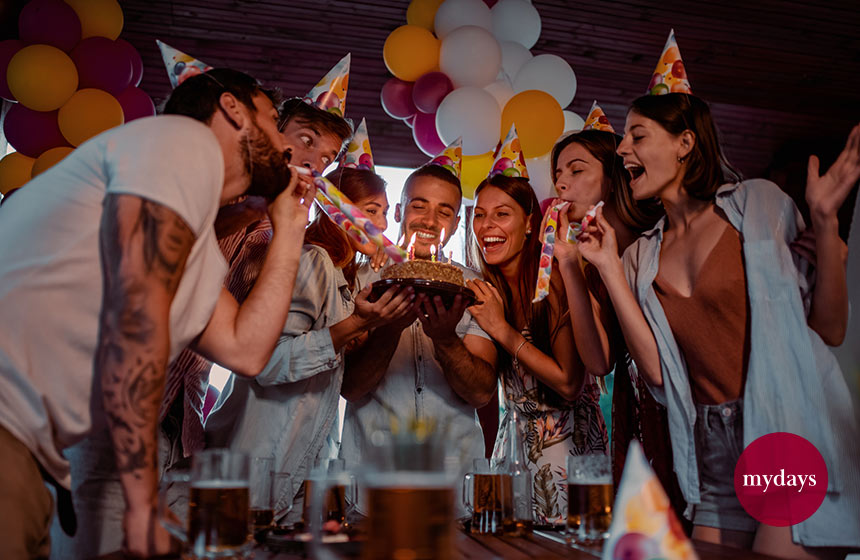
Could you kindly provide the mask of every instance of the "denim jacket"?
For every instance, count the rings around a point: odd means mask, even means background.
[[[805,270],[809,264],[794,257],[788,246],[804,228],[802,218],[790,198],[772,182],[756,179],[719,187],[715,202],[742,236],[750,311],[751,346],[743,398],[744,447],[762,435],[774,432],[791,432],[812,442],[822,454],[828,469],[828,494],[819,510],[808,520],[792,527],[794,540],[808,546],[859,546],[860,540],[860,454],[858,450],[858,432],[848,389],[833,353],[807,324],[808,303],[811,296]],[[685,516],[692,516],[692,506],[701,502],[694,432],[696,410],[688,378],[686,364],[652,285],[658,272],[665,217],[626,250],[623,259],[626,277],[654,334],[659,352],[664,385],[649,388],[657,400],[667,408],[676,476],[688,505]]]
[[[207,447],[226,447],[255,456],[275,456],[274,470],[291,474],[293,486],[292,494],[288,488],[278,489],[276,518],[282,518],[318,456],[330,457],[326,445],[337,441],[336,422],[343,371],[343,353],[335,352],[329,328],[349,316],[355,306],[341,269],[336,268],[326,252],[315,245],[304,245],[289,313],[281,336],[271,358],[261,373],[254,379],[231,376],[205,424]],[[289,518],[297,518],[302,512],[296,507]]]

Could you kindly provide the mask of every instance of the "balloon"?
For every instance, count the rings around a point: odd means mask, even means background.
[[[6,195],[9,191],[22,186],[30,180],[34,159],[26,156],[18,152],[13,152],[8,154],[0,160],[0,194]]]
[[[408,24],[425,28],[432,32],[434,29],[434,21],[436,13],[443,0],[412,0],[408,6],[406,15]]]
[[[501,50],[497,42],[490,32],[477,26],[462,26],[448,34],[442,42],[439,61],[440,68],[451,80],[455,87],[472,86],[482,87],[494,81],[498,75],[501,64]]]
[[[551,94],[558,102],[561,107],[567,107],[573,99],[576,91],[577,81],[574,72],[568,63],[559,56],[550,54],[543,54],[534,57],[525,63],[516,75],[513,84],[514,91],[518,93],[528,90],[539,90]]]
[[[35,177],[63,159],[75,149],[67,146],[62,146],[48,150],[38,157],[33,164],[32,169],[32,177]]]
[[[414,84],[410,82],[406,82],[397,78],[390,78],[383,86],[381,93],[381,103],[383,108],[390,117],[401,119],[406,119],[418,112],[414,104],[412,94]]]
[[[125,40],[120,38],[116,40],[116,44],[123,48],[126,52],[132,65],[132,73],[131,86],[139,86],[142,79],[143,69],[143,62],[140,54],[135,47]]]
[[[79,79],[79,85],[80,89],[91,88],[104,90],[113,95],[117,95],[123,91],[131,84],[133,71],[132,63],[125,48],[114,41],[103,37],[94,36],[82,40],[71,53],[71,57],[77,67]]]
[[[459,137],[463,137],[463,153],[469,155],[482,154],[495,149],[499,141],[499,128],[501,120],[501,112],[495,98],[482,88],[467,86],[455,90],[445,97],[437,111],[436,126],[442,141],[447,145]]]
[[[8,65],[13,56],[19,51],[27,45],[24,42],[16,39],[11,39],[0,42],[0,97],[12,101],[16,101],[15,97],[9,89],[6,78]]]
[[[533,58],[532,53],[525,47],[519,43],[508,41],[500,41],[500,45],[502,54],[502,69],[512,81],[518,72],[527,61]]]
[[[124,118],[121,105],[116,99],[108,93],[97,89],[83,89],[78,91],[60,108],[58,119],[60,129],[67,141],[74,146],[78,146],[88,139],[106,130],[123,124]]]
[[[488,31],[492,31],[492,17],[489,7],[481,0],[446,0],[439,7],[435,14],[434,25],[436,36],[443,39],[455,29],[466,25],[480,27]]]
[[[117,100],[121,105],[124,117],[124,122],[129,122],[138,118],[142,118],[156,115],[156,109],[152,100],[144,91],[135,86],[131,86],[117,96]]]
[[[526,159],[526,165],[529,176],[529,182],[539,199],[550,196],[556,195],[552,178],[550,157],[551,159],[551,154],[547,153],[539,157]]]
[[[440,43],[428,29],[412,25],[406,25],[397,28],[389,35],[384,44],[383,57],[387,68],[393,75],[405,81],[414,81],[424,74],[435,69],[439,62],[439,53]]]
[[[441,152],[447,145],[439,138],[436,127],[436,114],[432,113],[423,113],[419,112],[415,116],[413,127],[413,137],[418,147],[427,155],[431,157],[435,156]]]
[[[493,32],[499,41],[512,41],[520,44],[528,50],[536,44],[541,32],[541,22],[540,15],[532,4],[525,0],[500,0],[493,7],[491,11],[493,24]]]
[[[32,0],[22,8],[19,18],[19,36],[21,40],[29,44],[46,44],[57,47],[66,52],[70,52],[81,39],[82,32],[80,20],[72,7],[61,0]]]
[[[58,116],[58,111],[42,112],[34,111],[20,104],[14,104],[7,113],[3,125],[3,131],[8,141],[18,152],[29,157],[36,158],[48,149],[68,144],[59,129],[57,120]]]
[[[435,113],[444,97],[454,89],[450,79],[443,72],[430,72],[418,78],[414,85],[412,92],[412,97],[415,107],[420,111],[426,113]]]
[[[490,151],[486,153],[475,155],[464,155],[462,160],[461,183],[464,198],[473,199],[476,188],[487,176],[493,164],[494,158],[494,152]]]
[[[418,112],[416,112],[416,113],[402,121],[410,128],[414,128],[414,125],[417,118]]]
[[[31,109],[38,111],[54,111],[68,101],[78,87],[78,76],[74,63],[69,56],[59,49],[48,45],[31,45],[23,48],[14,55],[8,65],[6,77],[10,91],[19,102]]]
[[[507,103],[515,94],[510,83],[505,79],[498,80],[484,87],[485,90],[494,96],[499,105],[501,111]]]
[[[117,39],[123,29],[123,12],[117,0],[65,0],[72,7],[80,19],[82,30],[82,38],[97,36],[105,37],[113,40]]]
[[[570,111],[563,111],[564,121],[563,132],[576,132],[581,131],[584,126],[584,120],[578,115]]]
[[[561,107],[555,99],[545,91],[529,90],[517,94],[508,102],[502,113],[501,124],[499,138],[504,139],[510,129],[512,123],[515,122],[524,157],[529,158],[535,158],[547,153],[552,147],[563,131],[564,119]]]

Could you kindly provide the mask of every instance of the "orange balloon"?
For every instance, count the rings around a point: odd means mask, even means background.
[[[123,12],[117,0],[65,0],[74,10],[80,19],[82,31],[82,39],[94,36],[100,36],[115,40],[120,36],[124,22]]]
[[[474,155],[466,155],[462,156],[461,184],[463,196],[468,199],[473,199],[477,187],[488,175],[492,167],[494,159],[494,152],[491,151],[484,154]]]
[[[50,149],[46,151],[37,158],[33,164],[32,169],[32,177],[34,177],[48,169],[63,159],[74,150],[74,148],[63,146]]]
[[[522,151],[525,158],[534,158],[548,153],[564,129],[564,115],[561,107],[554,97],[545,92],[537,90],[526,90],[516,95],[509,100],[502,111],[500,141],[504,141],[512,123],[516,124],[517,134],[522,146]]]
[[[414,25],[405,25],[393,30],[384,43],[383,56],[386,66],[393,75],[402,80],[412,82],[437,67],[439,62],[439,54],[441,43],[428,29]]]
[[[35,160],[17,152],[13,152],[8,154],[0,160],[0,194],[6,195],[9,191],[22,186],[30,180],[31,176],[31,171]]]
[[[16,53],[9,62],[6,73],[6,79],[10,91],[21,104],[30,109],[43,112],[56,110],[69,100],[78,87],[78,73],[74,62],[64,51],[49,45],[38,44],[25,47]]]
[[[425,28],[432,32],[434,28],[435,15],[443,0],[412,0],[408,6],[406,16],[408,24]]]
[[[78,146],[90,138],[106,130],[124,123],[124,115],[120,103],[110,94],[102,90],[91,88],[87,88],[78,91],[59,109],[58,122],[60,130],[68,142],[74,146]]]

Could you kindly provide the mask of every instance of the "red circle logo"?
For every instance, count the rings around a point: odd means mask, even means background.
[[[792,525],[806,520],[819,508],[825,497],[828,484],[827,467],[821,454],[814,445],[802,437],[791,433],[778,432],[765,435],[752,442],[742,453],[734,471],[734,483],[737,496],[744,509],[760,523],[780,527]]]

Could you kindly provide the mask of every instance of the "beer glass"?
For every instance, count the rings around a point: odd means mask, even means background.
[[[274,457],[252,457],[250,468],[250,514],[252,530],[255,535],[259,532],[271,527],[274,522],[274,505],[272,501],[273,493]]]
[[[249,526],[249,478],[250,464],[248,456],[223,449],[209,449],[194,455],[191,473],[167,472],[163,478],[159,503],[161,521],[170,533],[190,546],[191,557],[198,559],[211,559],[244,556],[250,551]],[[189,505],[186,522],[177,522],[173,513],[168,511],[166,505],[166,490],[170,484],[188,486]]]
[[[329,459],[326,468],[321,464],[316,467],[316,475],[303,481],[303,490],[304,496],[302,514],[302,521],[306,529],[312,525],[315,518],[313,511],[313,500],[316,489],[315,478],[320,478],[321,472],[325,472],[332,477],[322,477],[328,488],[324,496],[324,502],[321,506],[319,518],[322,524],[332,520],[340,524],[345,522],[352,506],[355,502],[356,485],[352,476],[346,472],[344,459]]]
[[[491,467],[486,459],[475,459],[473,472],[467,473],[464,478],[463,487],[463,500],[466,507],[472,514],[470,529],[472,533],[481,534],[513,534],[517,531],[514,520],[513,497],[513,484],[511,474]]]
[[[577,456],[568,456],[567,469],[568,499],[568,515],[567,524],[568,534],[574,544],[589,545],[601,544],[608,536],[612,518],[613,494],[611,460],[610,455],[600,454],[588,454]]]

